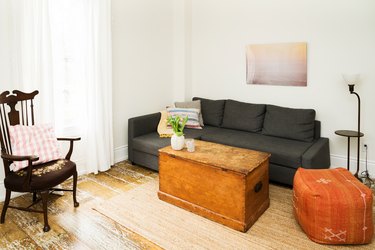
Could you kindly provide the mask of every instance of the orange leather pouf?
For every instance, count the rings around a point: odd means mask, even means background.
[[[314,170],[299,168],[296,173],[294,179],[293,194],[294,192],[293,203],[295,217],[308,237],[315,242],[326,244],[363,244],[370,243],[373,237],[373,233],[374,227],[372,217],[372,206],[373,198],[371,190],[360,182],[347,170],[342,168],[332,169],[324,169]]]

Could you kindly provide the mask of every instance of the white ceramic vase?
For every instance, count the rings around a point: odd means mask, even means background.
[[[173,134],[171,138],[171,145],[172,149],[177,150],[182,150],[184,147],[185,142],[185,138],[182,134],[182,136],[178,136],[175,134]]]

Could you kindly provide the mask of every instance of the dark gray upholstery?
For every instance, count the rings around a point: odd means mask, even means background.
[[[293,181],[296,170],[295,168],[290,168],[283,166],[278,165],[276,164],[270,163],[269,166],[269,177],[270,181],[271,181],[292,186],[293,185]]]
[[[220,127],[239,130],[253,132],[258,132],[262,130],[264,117],[266,109],[266,105],[262,104],[255,104],[240,102],[232,100],[227,100],[225,104],[224,114],[223,119],[222,126]]]
[[[170,138],[160,138],[156,132],[150,132],[150,133],[135,137],[129,135],[128,146],[128,153],[130,161],[139,165],[147,167],[152,169],[158,171],[158,150],[165,146],[170,145]],[[210,133],[217,133],[217,131],[220,131],[220,128],[211,126],[205,126],[203,130],[191,129],[185,129],[185,138],[190,138],[199,139],[203,133],[209,134]],[[138,117],[145,122],[145,117],[150,120],[151,123],[156,121],[152,120],[157,116],[158,112],[156,114]],[[138,130],[132,126],[136,124],[140,125],[141,124],[133,121],[129,125],[129,131]]]
[[[157,132],[153,132],[140,136],[139,136],[133,139],[133,149],[136,150],[140,151],[153,155],[158,156],[158,150],[163,147],[170,145],[170,138],[160,138],[158,133]]]
[[[156,132],[152,132],[150,133],[136,137],[133,140],[133,149],[145,152],[146,153],[153,155],[158,156],[158,150],[163,147],[170,145],[170,138],[160,138],[159,134]],[[198,129],[186,129],[185,128],[184,133],[185,138],[200,139],[201,136],[204,131],[202,128],[202,130]],[[207,131],[211,129],[209,128],[208,127]]]
[[[271,181],[278,182],[283,184],[292,185],[295,172],[298,167],[317,169],[320,168],[329,168],[330,162],[329,142],[327,138],[320,137],[320,121],[312,121],[313,126],[311,135],[307,136],[303,134],[304,131],[296,130],[296,132],[301,132],[298,138],[307,138],[311,136],[312,140],[308,142],[300,140],[295,140],[251,132],[243,131],[236,129],[228,129],[219,127],[216,122],[213,126],[205,126],[202,130],[190,129],[185,129],[185,138],[192,138],[261,151],[267,152],[271,153],[269,172]],[[156,170],[158,170],[158,150],[165,146],[170,145],[170,138],[160,138],[156,131],[160,118],[160,113],[150,114],[129,119],[128,138],[129,160],[137,164]],[[292,119],[297,117],[296,121],[300,121],[310,116],[305,114],[289,114],[290,109],[278,107],[278,116],[282,116],[281,110],[287,112],[284,116]],[[218,113],[217,103],[213,103],[209,100],[206,102],[202,101],[202,111],[207,103],[208,107],[215,106]],[[226,104],[222,104],[223,110]],[[289,125],[294,129],[293,124]],[[215,119],[219,119],[218,114]]]
[[[134,149],[133,154],[133,159],[132,163],[138,164],[138,165],[153,169],[153,170],[158,171],[159,169],[158,156],[157,156],[140,151]]]
[[[282,107],[271,105],[267,105],[265,117],[263,127],[262,133],[265,135],[275,136],[279,137],[308,142],[312,142],[314,138],[314,130],[315,110],[311,109],[294,109]]]
[[[154,114],[145,115],[132,118],[131,117],[128,121],[128,159],[133,162],[135,162],[133,158],[133,139],[139,136],[145,135],[157,131],[157,127],[161,117],[161,113],[152,113]]]
[[[223,119],[223,116],[225,104],[225,100],[212,100],[203,98],[195,97],[194,96],[193,100],[201,100],[201,112],[203,117],[204,125],[209,125],[213,126],[220,127]]]
[[[220,128],[212,126],[205,126],[202,130],[194,129],[186,129],[184,130],[185,138],[201,139],[202,135],[207,134],[216,133],[221,130]]]
[[[304,154],[302,160],[302,166],[305,168],[312,168],[317,169],[322,168],[326,168],[327,164],[327,161],[329,164],[330,160],[330,155],[325,152],[329,152],[329,142],[328,138],[320,138],[315,141],[314,142],[311,146]]]
[[[319,139],[321,136],[321,125],[320,121],[315,120],[314,123],[314,139]]]
[[[302,156],[304,153],[313,143],[310,143],[287,139],[268,136],[256,133],[250,133],[242,131],[226,129],[222,129],[216,133],[207,134],[203,134],[201,138],[202,140],[233,146],[271,153],[270,162],[281,165],[293,168],[297,168],[302,165]]]

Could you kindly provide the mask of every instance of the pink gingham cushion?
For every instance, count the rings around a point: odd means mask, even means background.
[[[30,126],[26,126],[18,125],[9,127],[9,132],[12,148],[12,154],[17,156],[21,156],[36,155],[40,159],[32,164],[35,165],[55,160],[62,158],[58,147],[57,140],[55,135],[53,126],[50,124],[43,124],[41,125]],[[12,171],[17,171],[28,166],[28,161],[15,161],[10,167]]]

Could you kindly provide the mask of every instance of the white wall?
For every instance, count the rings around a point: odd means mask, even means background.
[[[174,101],[181,101],[187,99],[192,95],[191,72],[191,0],[174,0],[174,18],[173,23],[174,31],[173,29],[174,43],[174,62],[173,67],[174,81],[174,91],[173,93]]]
[[[160,111],[167,105],[173,102],[173,83],[174,75],[173,71],[174,57],[174,40],[173,33],[174,25],[174,9],[173,0],[112,0],[112,30],[113,52],[113,112],[115,156],[116,161],[126,158],[127,152],[127,124],[128,118]]]
[[[341,77],[341,73],[359,72],[362,76],[362,83],[356,88],[362,99],[362,130],[365,134],[364,140],[369,146],[368,156],[371,166],[372,176],[375,177],[375,100],[373,96],[375,92],[375,0],[299,0],[230,0],[192,0],[192,32],[191,37],[192,59],[192,95],[213,98],[227,98],[256,103],[267,103],[298,108],[314,108],[317,112],[317,119],[322,121],[322,136],[329,137],[332,157],[332,165],[346,167],[346,138],[334,135],[334,131],[340,129],[356,129],[357,115],[357,98],[350,94]],[[246,85],[245,48],[246,44],[280,43],[278,42],[308,42],[308,87],[268,86]],[[351,155],[356,158],[354,141]]]

